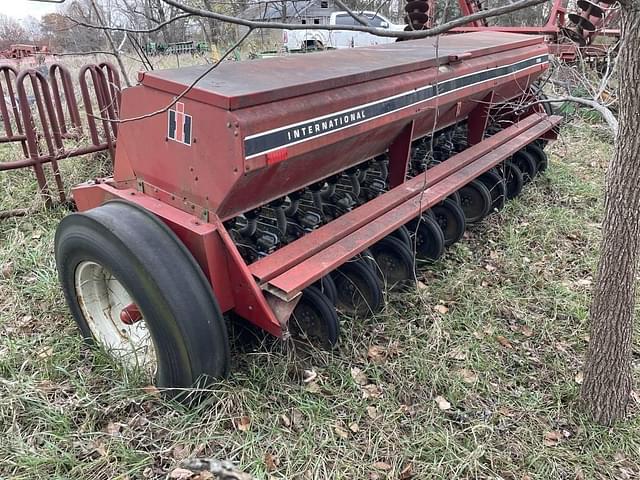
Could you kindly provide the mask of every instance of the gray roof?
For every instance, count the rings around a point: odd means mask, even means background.
[[[288,18],[294,18],[304,16],[305,11],[315,6],[320,6],[320,0],[288,0],[284,2],[276,1],[266,3],[262,3],[252,6],[247,9],[240,15],[242,18],[254,20],[277,20],[281,19],[284,8],[286,8],[286,14]],[[329,8],[325,9],[329,13],[334,11],[333,2],[329,1]]]

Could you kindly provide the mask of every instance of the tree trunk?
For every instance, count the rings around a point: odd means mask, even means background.
[[[609,425],[625,416],[632,387],[631,361],[635,296],[635,280],[640,249],[640,191],[638,184],[640,175],[640,54],[640,0],[627,0],[622,6],[622,43],[618,59],[619,79],[619,126],[614,157],[611,161],[606,175],[605,208],[602,230],[601,252],[590,313],[590,340],[584,370],[584,378],[581,394],[585,408],[598,423]]]

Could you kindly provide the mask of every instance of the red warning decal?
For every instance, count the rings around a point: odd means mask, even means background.
[[[184,112],[184,103],[180,102],[176,102],[175,109],[170,109],[168,112],[168,138],[175,141],[186,145],[191,146],[192,132],[192,117]]]

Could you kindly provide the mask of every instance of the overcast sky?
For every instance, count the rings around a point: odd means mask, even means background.
[[[33,2],[26,0],[0,0],[0,14],[3,14],[17,18],[22,18],[30,15],[39,18],[44,14],[54,12],[59,5],[48,3]]]

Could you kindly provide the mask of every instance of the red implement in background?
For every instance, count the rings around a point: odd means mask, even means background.
[[[614,47],[620,36],[620,29],[610,27],[618,21],[619,9],[616,5],[616,0],[600,0],[596,1],[582,0],[577,1],[578,13],[568,13],[567,0],[553,0],[546,22],[542,25],[510,26],[490,25],[486,19],[471,22],[463,27],[453,28],[451,33],[486,31],[517,33],[535,35],[545,35],[551,53],[563,61],[572,62],[580,58],[589,60],[607,57],[609,48],[613,45],[596,42],[597,37],[614,39]],[[480,2],[476,0],[458,0],[459,7],[463,15],[468,15],[482,10]]]

